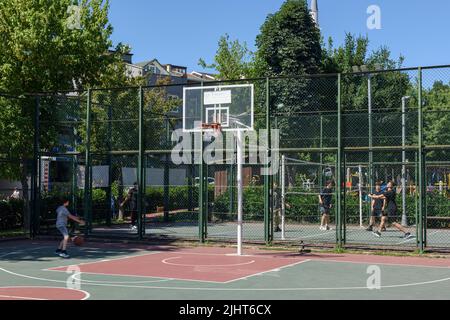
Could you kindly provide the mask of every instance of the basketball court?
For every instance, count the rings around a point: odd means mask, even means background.
[[[87,242],[84,247],[70,247],[71,260],[64,260],[54,255],[55,243],[36,241],[6,242],[0,250],[0,299],[28,300],[67,299],[81,300],[86,299],[108,299],[197,300],[259,299],[263,300],[316,299],[450,299],[450,258],[396,257],[369,255],[316,253],[301,254],[297,251],[286,252],[244,247],[242,256],[237,256],[235,247],[196,247],[154,246]],[[380,277],[379,289],[369,289],[368,282],[373,268],[378,268]]]

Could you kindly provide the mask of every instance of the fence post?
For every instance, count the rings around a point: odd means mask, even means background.
[[[426,223],[426,184],[425,159],[423,137],[423,112],[422,89],[422,69],[420,66],[418,69],[418,139],[419,165],[418,163],[419,171],[419,210],[418,229],[419,233],[418,236],[419,248],[420,252],[424,252],[425,245],[424,240],[424,236],[425,228],[424,223]]]
[[[85,175],[84,198],[84,218],[86,222],[85,231],[85,235],[88,236],[90,232],[92,221],[92,214],[91,216],[92,207],[90,190],[91,182],[90,180],[91,176],[90,172],[91,170],[91,154],[90,150],[91,130],[91,96],[92,94],[91,89],[88,89],[87,96],[86,126],[86,139],[85,162]]]
[[[39,121],[40,111],[40,97],[36,95],[35,99],[34,122],[34,138],[33,153],[32,174],[31,178],[32,190],[31,194],[32,198],[32,204],[30,224],[30,238],[34,238],[36,236],[39,223],[40,211],[40,200],[39,202],[40,194],[40,154],[39,147],[40,125]]]
[[[270,166],[268,162],[266,165],[266,174],[264,177],[264,231],[265,229],[264,239],[266,244],[270,244],[273,240],[272,214],[271,201],[270,202],[272,185],[271,184],[271,176],[268,171]],[[269,78],[266,78],[266,119],[267,141],[267,147],[266,154],[267,160],[269,159],[271,146],[271,135],[270,131],[271,127],[270,116],[270,82]]]
[[[139,145],[138,166],[138,177],[137,212],[138,237],[140,241],[143,237],[145,228],[145,224],[143,222],[143,216],[145,213],[143,202],[145,192],[144,187],[145,183],[144,182],[145,177],[144,168],[144,159],[145,155],[144,148],[144,113],[143,108],[144,102],[143,91],[142,87],[139,87],[139,127],[138,140]]]
[[[341,93],[341,74],[338,74],[338,109],[337,134],[338,138],[337,141],[338,145],[337,162],[337,171],[336,169],[337,177],[337,181],[336,185],[337,191],[336,217],[337,233],[337,248],[342,248],[343,243],[342,238],[342,220],[343,216],[342,205],[342,191],[343,189],[345,193],[345,186],[342,190],[342,167],[343,160],[342,137],[342,116]]]
[[[199,226],[199,239],[202,244],[206,241],[205,226],[205,220],[207,220],[208,210],[208,184],[205,189],[205,179],[207,180],[207,175],[205,176],[205,170],[207,172],[206,165],[203,158],[204,146],[204,135],[202,131],[200,134],[200,155],[199,178],[199,222],[198,220]],[[202,111],[202,122],[204,122],[204,116]],[[201,85],[203,88],[203,81]],[[201,98],[203,99],[203,93]],[[201,103],[203,106],[203,101]]]

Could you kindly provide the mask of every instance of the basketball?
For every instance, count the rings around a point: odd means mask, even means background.
[[[78,246],[82,246],[84,243],[84,238],[80,236],[75,236],[72,240],[75,245]]]

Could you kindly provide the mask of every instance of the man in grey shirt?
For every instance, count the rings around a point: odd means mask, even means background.
[[[56,227],[60,232],[63,236],[63,240],[60,243],[58,249],[54,252],[58,255],[63,258],[71,258],[67,253],[66,249],[69,238],[69,233],[67,229],[67,225],[68,219],[72,220],[79,223],[81,225],[85,224],[83,220],[71,214],[67,208],[71,202],[66,198],[64,198],[61,203],[61,205],[56,209],[57,217],[56,223]]]

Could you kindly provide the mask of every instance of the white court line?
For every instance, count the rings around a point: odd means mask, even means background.
[[[106,276],[126,277],[145,278],[150,279],[154,278],[159,279],[154,281],[149,280],[148,282],[167,282],[176,280],[177,281],[196,282],[205,283],[218,284],[222,284],[227,283],[222,281],[213,281],[203,280],[189,279],[172,277],[168,278],[154,276],[150,276],[119,274],[110,273],[92,272],[81,272],[81,274],[97,275]],[[66,270],[40,270],[42,271],[53,272],[66,273]],[[2,270],[9,273],[14,274],[14,273],[3,268],[0,268]],[[103,284],[109,284],[114,282],[104,281]],[[97,285],[93,283],[91,283],[86,283],[86,285]],[[62,281],[54,280],[56,282],[60,282]],[[84,280],[81,281],[84,282]]]
[[[241,280],[247,279],[251,277],[259,276],[263,275],[267,273],[274,272],[279,272],[283,269],[297,265],[299,265],[311,261],[308,259],[301,261],[280,267],[273,269],[257,273],[243,277],[235,279],[225,282],[226,284],[234,282]]]
[[[90,298],[90,293],[84,290],[78,289],[71,289],[66,287],[62,287],[42,286],[7,286],[5,287],[0,287],[0,291],[2,289],[24,289],[28,288],[43,289],[61,289],[73,291],[77,291],[82,293],[86,296],[80,300],[86,300]],[[7,269],[0,268],[0,270],[6,271],[5,270]],[[56,281],[58,282],[62,282],[66,283],[66,281]],[[38,300],[47,300],[45,299],[39,299],[38,297]],[[6,272],[9,273],[11,272]]]
[[[89,280],[78,278],[75,273],[72,277],[76,280],[81,282],[82,283],[92,283],[113,284],[138,284],[151,283],[168,282],[174,280],[168,278],[156,280],[138,281],[99,281]],[[99,275],[101,274],[84,273],[80,273],[80,277],[83,274]],[[131,277],[125,275],[121,277]],[[109,274],[106,275],[110,276]]]
[[[235,253],[224,253],[222,254],[218,253],[216,254],[212,253],[208,253],[186,252],[173,252],[173,254],[180,255],[195,255],[216,256],[221,256],[242,257],[250,257],[254,258],[271,259],[277,258],[279,259],[294,260],[298,260],[298,257],[289,256],[285,256],[279,257],[280,253],[282,255],[292,255],[292,253],[288,252],[272,252],[268,251],[266,255],[266,252],[261,252],[261,255],[255,254],[238,255]]]
[[[186,290],[205,291],[251,291],[279,291],[277,292],[286,291],[334,291],[357,290],[368,290],[367,286],[363,287],[334,287],[329,288],[325,287],[301,288],[234,288],[212,288],[190,287],[160,287],[146,286],[124,285],[96,284],[86,284],[92,286],[116,287],[123,288],[150,289],[167,290],[188,291]],[[381,289],[409,287],[413,287],[450,281],[450,277],[434,280],[414,283],[410,283],[395,285],[381,286]],[[15,276],[25,278],[42,281],[66,283],[66,281],[55,280],[29,276],[23,274],[15,273],[0,267],[0,270]]]
[[[0,298],[14,299],[19,300],[35,300],[44,301],[49,299],[34,298],[30,297],[13,296],[5,295],[0,295]]]
[[[327,259],[321,260],[316,258],[312,258],[309,260],[316,262],[330,262],[356,264],[374,265],[389,266],[410,267],[428,268],[441,269],[450,269],[450,266],[436,266],[416,265],[407,264],[393,263],[389,263],[371,262],[357,261],[339,260]]]
[[[164,264],[176,266],[191,267],[231,267],[247,265],[255,263],[255,260],[250,261],[248,262],[232,264],[222,265],[203,265],[179,264],[167,262],[170,260],[179,259],[183,257],[170,257],[172,258],[167,258],[162,260],[161,262]]]
[[[75,263],[53,267],[49,267],[44,269],[40,269],[43,271],[59,271],[57,270],[52,270],[50,269],[64,268],[72,266],[76,266],[93,264],[97,263],[114,261],[127,259],[131,259],[137,257],[142,257],[150,255],[159,254],[163,252],[156,251],[155,252],[147,253],[139,255],[126,256],[122,257],[108,259],[96,260],[90,262],[76,263]]]

